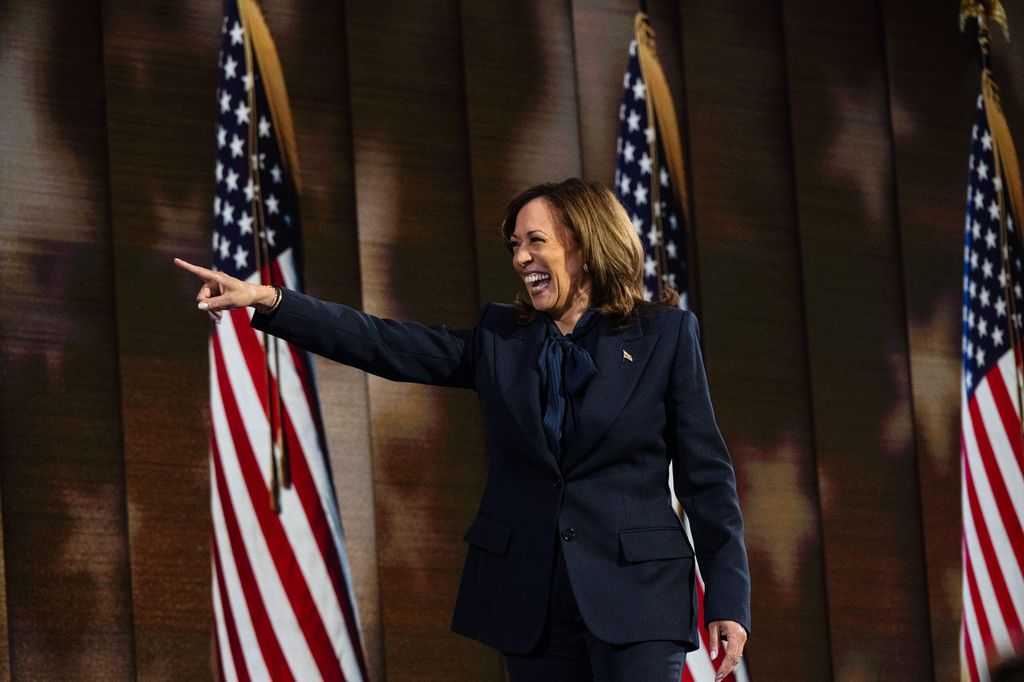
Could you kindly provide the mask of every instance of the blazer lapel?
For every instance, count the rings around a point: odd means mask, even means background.
[[[541,396],[538,357],[544,336],[544,326],[541,320],[535,319],[532,323],[517,327],[513,335],[499,341],[503,347],[495,351],[495,373],[501,396],[520,432],[525,436],[528,450],[537,453],[556,473],[559,469],[558,460],[548,447],[544,432],[540,406]]]
[[[564,468],[567,472],[582,457],[588,453],[605,433],[618,416],[633,393],[640,377],[649,359],[658,334],[650,331],[645,335],[639,322],[620,333],[612,333],[607,327],[608,323],[603,321],[595,359],[597,373],[587,387],[580,405],[574,437],[564,461]]]

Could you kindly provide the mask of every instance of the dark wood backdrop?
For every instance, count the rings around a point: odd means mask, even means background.
[[[958,362],[963,210],[968,136],[979,81],[974,37],[958,33],[955,1],[650,0],[659,53],[680,107],[694,200],[697,299],[716,410],[736,463],[751,556],[754,628],[746,659],[755,681],[957,678],[959,594]],[[0,544],[0,676],[24,679],[199,679],[211,677],[206,324],[190,303],[197,285],[171,266],[172,256],[208,261],[220,3],[207,0],[114,1],[8,0],[0,4]],[[385,316],[464,326],[483,300],[508,300],[517,285],[495,231],[505,200],[527,184],[579,174],[611,181],[618,101],[635,3],[624,0],[385,2],[263,1],[291,92],[303,179],[308,291]],[[317,360],[321,394],[370,663],[376,679],[501,680],[499,655],[447,631],[463,550],[461,535],[475,510],[485,472],[480,417],[472,393],[396,385]],[[1011,126],[1024,134],[1024,48],[998,39],[995,63]]]

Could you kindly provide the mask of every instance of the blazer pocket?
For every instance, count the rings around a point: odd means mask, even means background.
[[[628,562],[641,562],[645,561],[693,557],[694,553],[682,529],[678,527],[659,527],[654,528],[621,530],[619,536],[623,558]]]
[[[478,514],[475,518],[464,537],[464,541],[487,552],[500,556],[505,556],[509,545],[512,528],[509,524]]]

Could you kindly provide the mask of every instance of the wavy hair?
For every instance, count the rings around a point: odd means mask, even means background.
[[[501,234],[508,250],[512,252],[511,239],[520,210],[533,199],[543,198],[553,207],[581,250],[592,284],[590,304],[611,320],[616,327],[629,325],[639,307],[645,305],[643,281],[644,256],[642,244],[626,211],[610,189],[601,183],[579,178],[570,178],[561,182],[539,184],[525,190],[509,202],[501,226]],[[520,322],[530,322],[536,313],[528,298],[519,291],[513,301]],[[663,289],[659,303],[673,307],[678,304],[679,294],[667,284]]]

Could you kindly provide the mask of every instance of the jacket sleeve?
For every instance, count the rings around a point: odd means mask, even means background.
[[[253,327],[282,339],[303,349],[390,380],[463,388],[474,388],[474,373],[478,351],[477,330],[450,330],[444,325],[431,327],[415,322],[400,322],[376,317],[341,304],[324,301],[284,288],[279,306],[269,314],[255,313],[251,322]]]
[[[674,489],[688,517],[700,571],[705,584],[704,605],[705,625],[716,620],[734,620],[750,632],[750,583],[741,514],[738,501],[735,476],[730,457],[715,420],[699,343],[699,332],[696,317],[691,311],[684,311],[669,389],[669,444],[673,460]]]

